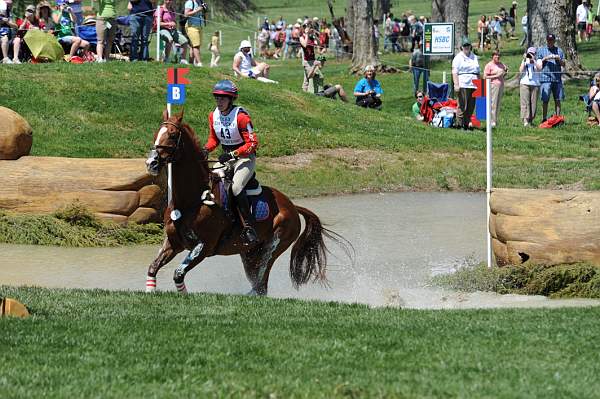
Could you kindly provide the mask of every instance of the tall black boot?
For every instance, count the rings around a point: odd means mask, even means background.
[[[245,190],[241,190],[243,191],[235,197],[236,199],[237,205],[243,224],[243,228],[241,236],[243,241],[245,245],[252,245],[258,243],[258,237],[254,227],[255,223],[254,215],[252,215],[250,211],[250,207],[249,202]]]

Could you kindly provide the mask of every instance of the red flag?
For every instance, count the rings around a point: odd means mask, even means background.
[[[168,68],[167,79],[167,84],[190,84],[191,82],[184,76],[189,73],[190,69],[188,68]]]
[[[486,96],[485,89],[485,79],[474,79],[473,82],[476,86],[477,87],[472,96],[476,98],[480,97],[484,97]]]

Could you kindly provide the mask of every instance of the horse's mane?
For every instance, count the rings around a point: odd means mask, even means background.
[[[198,139],[192,127],[186,123],[182,122],[180,126],[181,126],[181,130],[187,135],[191,142],[194,150],[199,159],[201,159],[201,147],[198,141]]]

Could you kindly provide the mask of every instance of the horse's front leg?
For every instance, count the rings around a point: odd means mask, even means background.
[[[151,263],[148,269],[146,284],[146,292],[150,293],[156,291],[156,276],[160,268],[172,260],[179,251],[175,251],[171,245],[167,237],[166,236],[163,244],[157,255],[156,259]]]
[[[187,291],[184,280],[187,273],[203,260],[206,258],[206,252],[204,251],[205,245],[201,240],[196,245],[188,254],[179,266],[175,269],[173,279],[178,292],[185,294]]]

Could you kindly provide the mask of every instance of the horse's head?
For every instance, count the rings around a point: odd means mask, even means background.
[[[176,115],[169,117],[166,109],[163,113],[163,121],[160,126],[158,131],[154,135],[154,144],[146,161],[147,169],[149,173],[155,176],[158,175],[162,166],[167,163],[176,162],[181,156],[183,144],[183,137],[182,127],[183,111]]]

